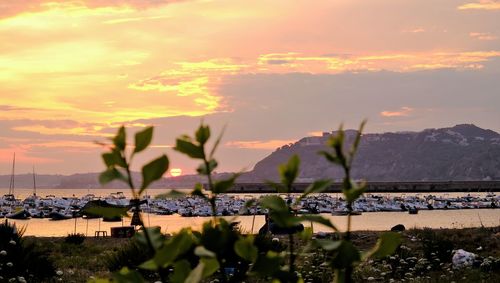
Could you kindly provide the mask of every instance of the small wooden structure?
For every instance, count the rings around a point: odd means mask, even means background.
[[[122,227],[111,227],[111,237],[118,238],[128,238],[132,237],[135,233],[135,231],[134,226],[124,226]]]

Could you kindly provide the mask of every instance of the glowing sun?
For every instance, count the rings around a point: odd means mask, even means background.
[[[178,168],[173,168],[170,170],[170,174],[172,177],[176,177],[182,175],[182,169]]]

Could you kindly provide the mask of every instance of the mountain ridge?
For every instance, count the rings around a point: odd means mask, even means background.
[[[357,156],[354,161],[352,174],[354,179],[364,179],[370,181],[414,181],[447,180],[485,180],[500,179],[500,134],[494,131],[480,128],[472,124],[460,124],[453,127],[428,129],[418,132],[392,132],[363,134]],[[276,166],[286,161],[291,155],[296,154],[302,159],[300,179],[329,178],[339,180],[343,177],[340,168],[331,165],[322,157],[317,154],[318,151],[326,149],[326,140],[336,132],[325,132],[322,136],[310,137],[305,137],[292,144],[281,147],[256,164],[253,170],[246,177],[252,180],[263,179],[275,180],[278,178]],[[357,132],[356,130],[345,130],[348,144],[352,142]]]
[[[427,129],[420,131],[407,131],[363,134],[358,154],[354,161],[352,174],[354,179],[364,179],[368,181],[427,181],[500,180],[500,133],[487,129],[483,129],[472,124],[460,124],[452,127]],[[301,158],[301,174],[298,181],[309,182],[317,178],[331,178],[338,181],[343,177],[339,167],[327,163],[317,152],[326,149],[325,143],[335,132],[324,132],[322,136],[312,136],[304,137],[292,144],[283,145],[255,165],[252,171],[246,172],[239,177],[238,182],[261,182],[265,180],[278,180],[277,166],[287,161],[292,154],[298,154]],[[101,187],[98,181],[99,173],[79,173],[71,175],[36,174],[37,187],[62,189],[81,188],[103,188],[126,189],[126,185],[116,181]],[[150,188],[191,188],[195,183],[206,181],[203,177],[195,175],[185,175],[178,177],[163,178],[152,184]],[[33,188],[33,174],[20,174],[15,177],[16,188]],[[0,187],[8,187],[11,175],[0,175]],[[348,143],[357,135],[357,130],[345,130]],[[140,182],[140,172],[132,172],[136,183]],[[225,178],[229,173],[219,173],[214,178]]]

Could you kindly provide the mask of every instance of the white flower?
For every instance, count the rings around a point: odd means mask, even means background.
[[[9,243],[9,244],[14,245],[16,245],[16,242],[13,240],[12,239]]]
[[[63,275],[63,271],[59,270],[57,272],[56,270],[56,274],[59,276],[62,276]]]
[[[5,256],[7,255],[7,251],[3,250],[1,252],[0,250],[0,255]]]
[[[280,241],[279,238],[273,238],[272,241],[274,243],[276,243]]]
[[[7,262],[6,265],[8,267],[12,267],[13,265],[13,263],[11,262]]]
[[[373,281],[376,279],[373,277],[368,277],[367,280],[369,281]]]

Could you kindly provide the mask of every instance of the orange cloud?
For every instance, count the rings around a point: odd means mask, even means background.
[[[500,1],[492,0],[481,0],[478,2],[468,3],[458,6],[458,8],[456,9],[463,10],[499,10],[500,8]]]
[[[257,71],[274,73],[289,72],[328,73],[389,70],[394,71],[409,71],[444,68],[469,69],[477,69],[479,64],[493,58],[500,57],[500,51],[478,51],[474,52],[435,52],[413,53],[379,54],[323,56],[311,56],[293,52],[285,53],[277,53],[261,55],[258,60],[256,67]]]
[[[409,107],[401,107],[401,109],[396,111],[382,111],[380,114],[381,116],[386,117],[403,117],[408,116],[412,113],[414,109]]]
[[[202,108],[201,113],[206,114],[211,112],[219,108],[221,99],[213,90],[218,81],[222,76],[236,74],[248,66],[241,64],[237,64],[229,59],[211,59],[211,60],[195,62],[180,62],[170,69],[162,72],[156,76],[138,81],[129,85],[130,89],[142,91],[152,91],[169,92],[181,97],[193,97],[196,104]]]
[[[405,30],[402,32],[406,33],[422,33],[426,31],[424,28],[418,27],[416,28]]]
[[[229,147],[247,149],[257,149],[270,150],[278,148],[284,145],[290,144],[295,142],[295,140],[269,140],[267,141],[231,141],[226,143],[225,145]]]

